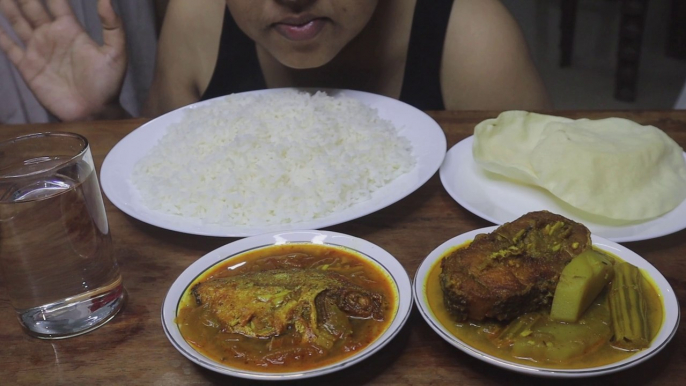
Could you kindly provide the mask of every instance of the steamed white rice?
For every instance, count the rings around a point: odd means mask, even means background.
[[[372,193],[412,169],[415,163],[410,142],[388,121],[381,119],[375,110],[350,97],[332,97],[320,92],[313,95],[292,90],[281,90],[274,93],[228,96],[219,102],[189,110],[182,120],[169,128],[168,132],[134,168],[132,179],[146,206],[155,211],[199,219],[204,223],[238,226],[265,226],[306,221],[323,217],[369,199]]]

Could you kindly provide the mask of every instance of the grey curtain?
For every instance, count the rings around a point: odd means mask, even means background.
[[[123,106],[134,116],[138,116],[142,105],[146,97],[152,79],[157,41],[156,32],[154,0],[113,0],[113,7],[123,19],[127,38],[129,65],[120,99]],[[0,123],[39,123],[54,120],[37,101],[5,54],[0,51]],[[96,42],[102,42],[102,28],[97,12],[97,0],[70,0],[75,14]],[[0,26],[17,41],[6,19],[0,13]]]

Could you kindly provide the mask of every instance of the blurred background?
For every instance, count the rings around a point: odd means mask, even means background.
[[[599,110],[626,110],[686,108],[686,0],[501,0],[519,22],[537,65],[550,92],[555,108],[562,110],[584,109]],[[114,6],[126,21],[125,25],[131,59],[121,98],[122,104],[135,116],[146,94],[152,75],[157,35],[168,0],[113,0]],[[35,99],[4,55],[0,53],[0,123],[46,122],[54,120]],[[101,40],[101,28],[94,0],[69,0],[76,14],[97,41]],[[564,66],[561,65],[563,49],[568,53]],[[0,26],[8,27],[7,21],[0,17]],[[561,44],[566,31],[567,44]],[[617,76],[622,81],[617,88]]]
[[[542,75],[557,109],[673,109],[686,81],[686,0],[501,0],[515,17],[522,28],[536,63]],[[624,38],[624,79],[636,69],[636,84],[633,103],[615,98],[619,40]],[[568,9],[575,4],[576,13],[575,29],[569,66],[561,67],[561,32],[563,9]],[[640,30],[641,17],[645,20],[641,39],[637,40]],[[628,15],[621,29],[622,14]],[[635,51],[638,43],[640,55]]]

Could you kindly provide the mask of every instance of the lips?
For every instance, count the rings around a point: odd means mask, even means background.
[[[313,17],[309,16],[303,16],[299,17],[293,17],[284,19],[274,24],[273,25],[276,31],[286,39],[294,41],[304,41],[312,39],[319,35],[326,24],[327,20],[326,18]]]

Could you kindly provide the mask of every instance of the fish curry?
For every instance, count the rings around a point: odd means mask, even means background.
[[[184,338],[198,351],[218,362],[244,370],[278,372],[304,371],[324,366],[355,354],[370,344],[386,330],[397,310],[397,291],[392,280],[385,271],[352,251],[338,247],[305,243],[270,246],[250,251],[215,266],[196,279],[187,289],[178,310],[177,323]]]

